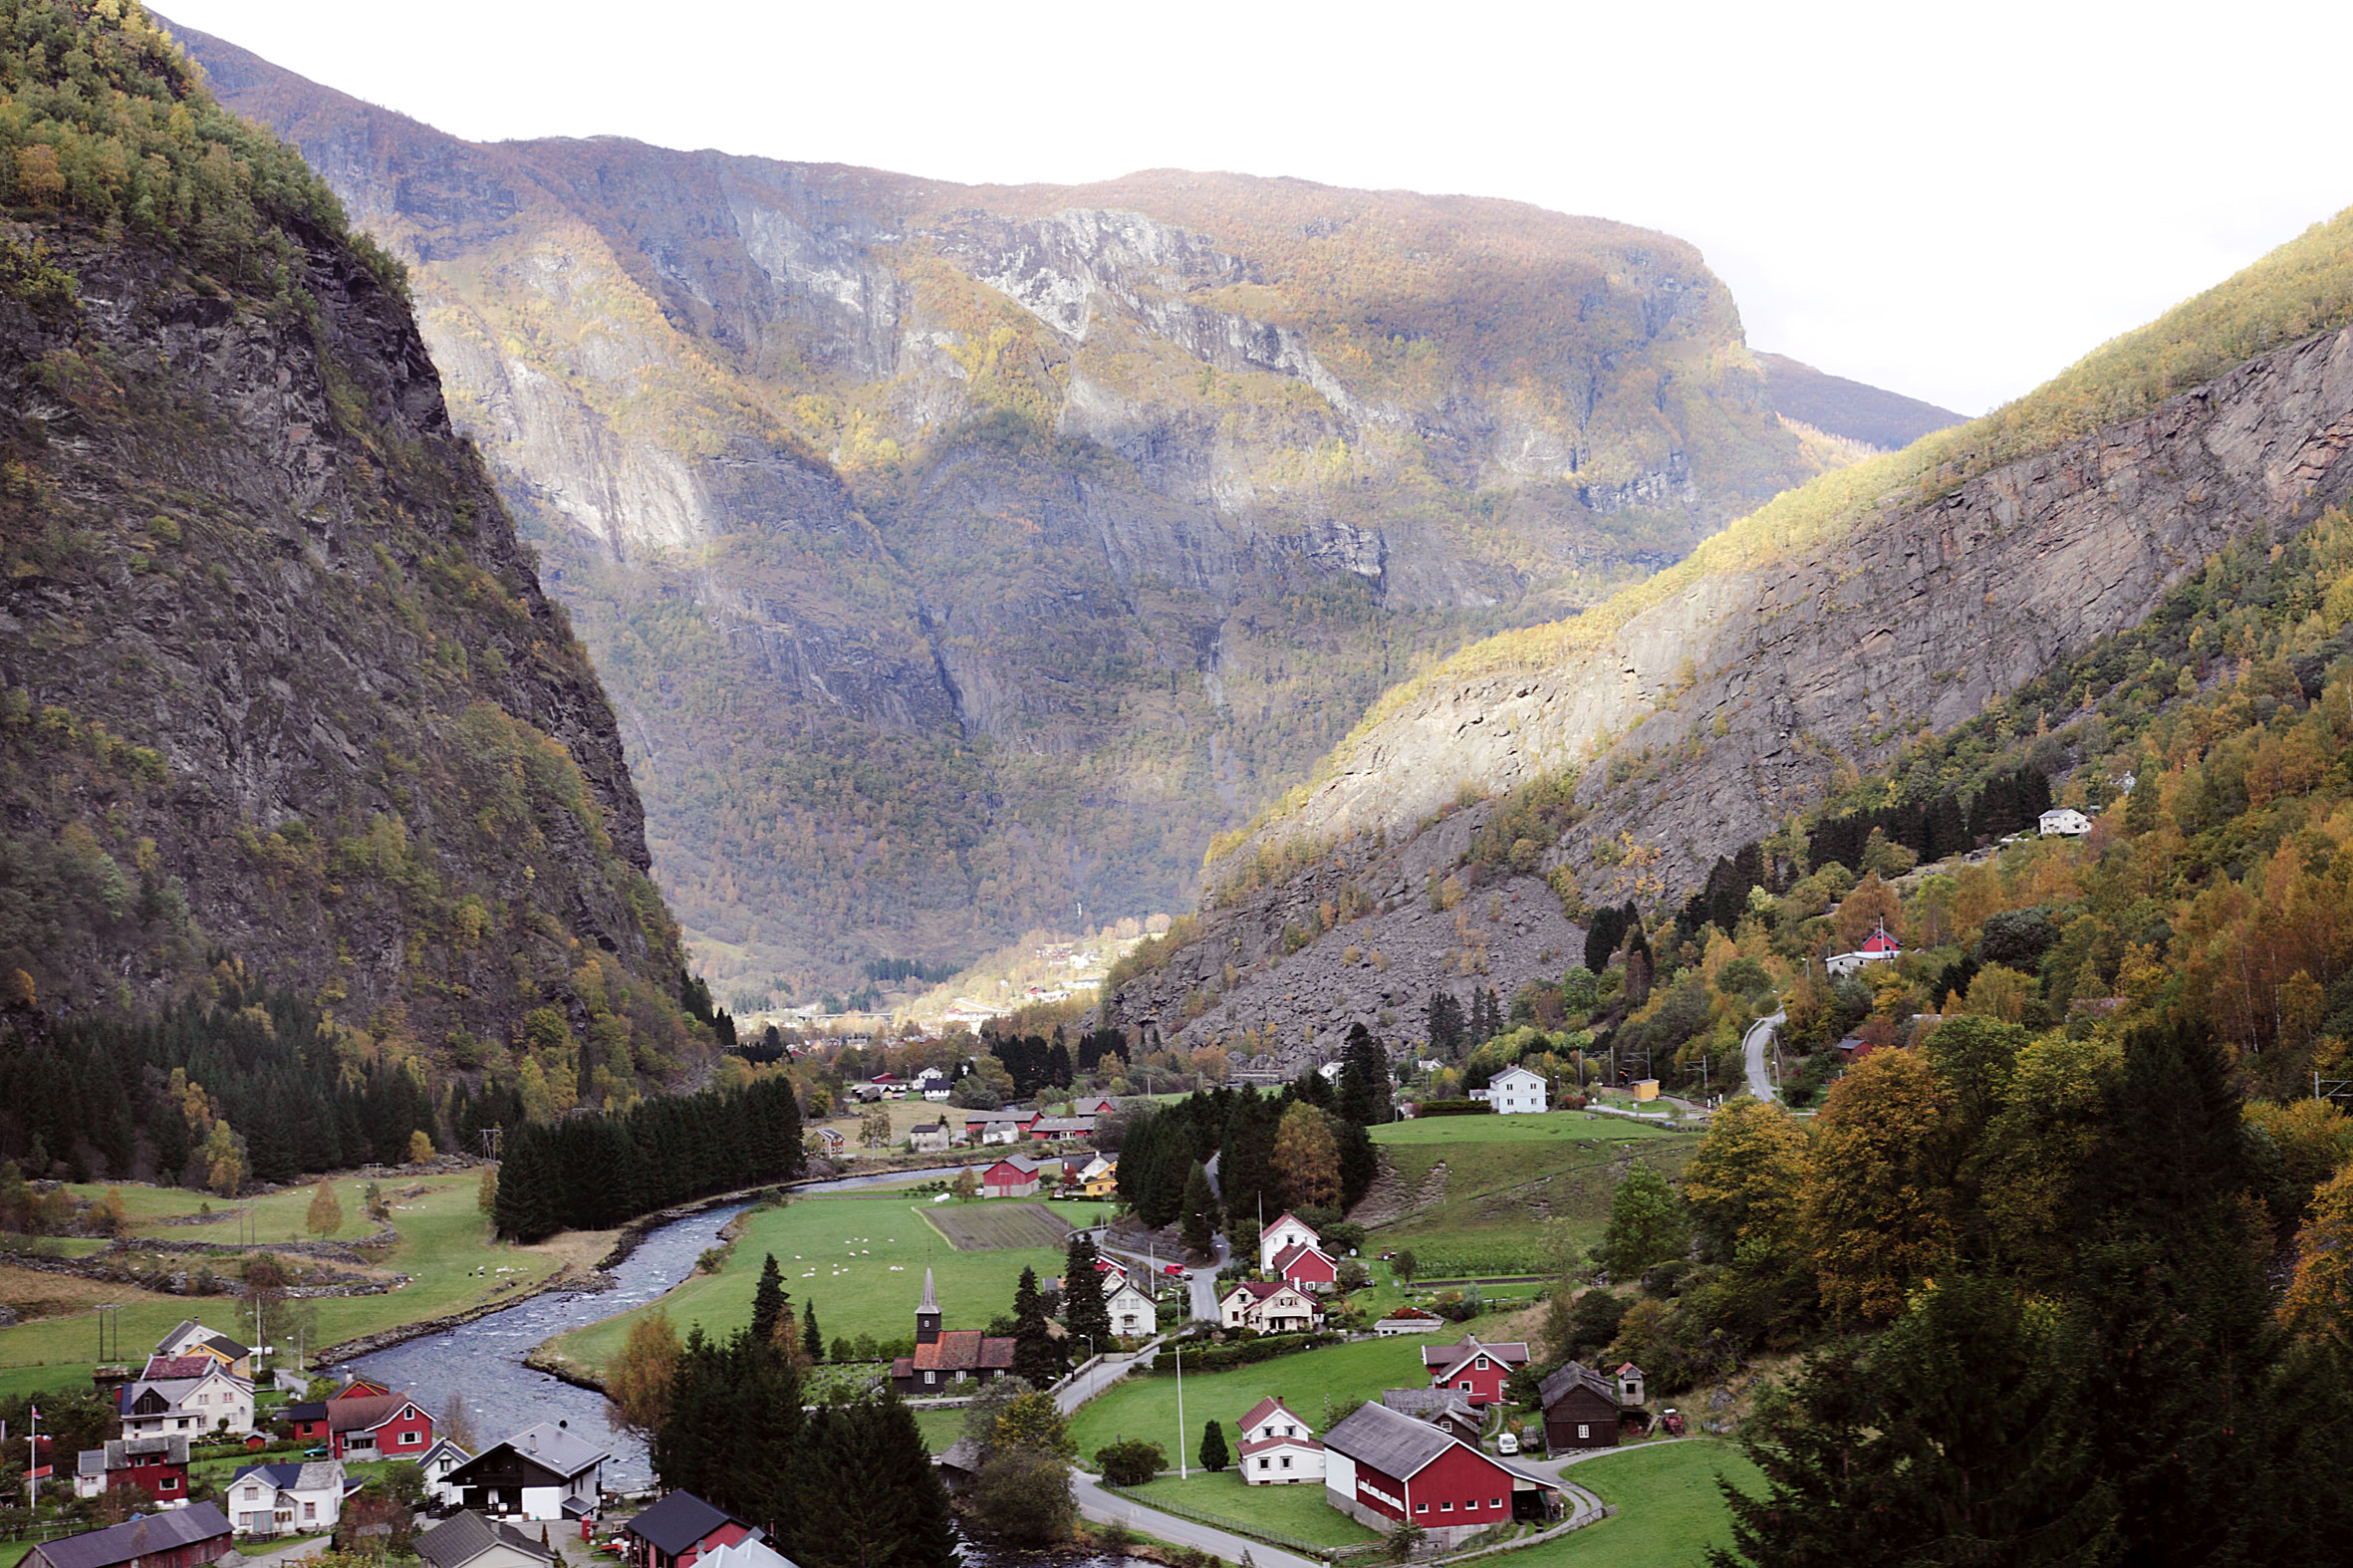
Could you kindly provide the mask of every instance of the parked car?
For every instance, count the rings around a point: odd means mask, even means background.
[[[1181,1278],[1185,1276],[1187,1271],[1181,1263],[1172,1263],[1164,1266],[1164,1272],[1167,1276],[1175,1278]]]
[[[1497,1438],[1497,1452],[1505,1456],[1518,1454],[1520,1446],[1518,1438],[1512,1433],[1504,1432]]]

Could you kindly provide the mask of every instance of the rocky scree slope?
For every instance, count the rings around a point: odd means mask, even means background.
[[[2230,539],[2284,537],[2353,490],[2353,214],[2338,219],[1988,419],[1814,482],[1705,544],[1689,562],[1580,619],[1479,644],[1384,696],[1345,744],[1244,845],[1210,870],[1224,906],[1281,907],[1306,869],[1367,843],[1409,845],[1463,800],[1499,794],[1498,818],[1535,824],[1507,863],[1548,877],[1573,906],[1678,900],[1721,856],[1815,802],[1844,770],[1879,767],[1921,730],[1946,730],[1987,709],[2059,656],[2146,618],[2166,590]],[[2323,327],[2181,391],[2182,371],[2314,325]],[[1147,990],[1117,999],[1121,1012],[1166,1004]],[[1162,953],[1170,969],[1199,971],[1204,959]],[[2134,417],[2101,423],[2097,409],[2137,406]],[[1227,916],[1214,907],[1200,920],[1211,931]]]
[[[131,85],[171,99],[189,162],[218,174],[203,211],[175,226],[92,214],[77,187],[29,180],[41,159],[18,149],[15,221],[0,227],[0,973],[16,1001],[56,1013],[158,1005],[225,962],[323,1003],[350,1027],[471,1067],[543,1003],[579,1014],[576,972],[602,958],[596,1001],[621,1017],[634,987],[649,1053],[679,1050],[680,942],[648,874],[641,812],[608,704],[472,448],[454,429],[392,264],[345,239],[331,195],[304,191],[299,163],[216,113],[164,42],[143,38],[131,6],[119,33],[92,21],[82,58],[141,57],[151,75]]]
[[[860,169],[663,150],[614,138],[471,145],[290,75],[227,43],[186,35],[227,101],[297,141],[369,229],[411,263],[431,352],[615,696],[649,811],[656,867],[709,970],[748,989],[805,992],[878,955],[969,956],[1035,925],[1177,905],[1210,837],[1303,773],[1379,691],[1474,635],[1558,616],[1685,554],[1699,537],[1820,465],[1774,415],[1727,292],[1690,247],[1661,234],[1512,205],[1160,171],[1089,187],[972,188]]]

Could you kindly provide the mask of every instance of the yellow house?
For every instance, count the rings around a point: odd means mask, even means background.
[[[1117,1196],[1117,1165],[1115,1161],[1104,1169],[1084,1177],[1082,1189],[1084,1196],[1091,1198],[1108,1198]]]
[[[1637,1101],[1653,1101],[1660,1097],[1660,1082],[1655,1079],[1646,1079],[1634,1082],[1633,1088]]]

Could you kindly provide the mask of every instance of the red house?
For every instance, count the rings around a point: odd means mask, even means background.
[[[1490,1457],[1446,1431],[1378,1404],[1367,1404],[1325,1434],[1327,1501],[1374,1529],[1386,1531],[1407,1520],[1421,1527],[1435,1545],[1450,1546],[1506,1521],[1546,1519],[1557,1509],[1558,1483]]]
[[[333,1399],[289,1406],[287,1416],[298,1440],[328,1445],[330,1459],[364,1459],[419,1457],[433,1445],[433,1417],[406,1394],[387,1393],[378,1385],[354,1384],[373,1392],[355,1394],[348,1390]]]
[[[1476,1409],[1499,1403],[1503,1398],[1503,1387],[1510,1374],[1528,1363],[1528,1349],[1524,1342],[1483,1343],[1468,1335],[1453,1346],[1424,1348],[1423,1355],[1432,1387],[1453,1391]]]
[[[1024,1157],[1008,1157],[999,1160],[984,1172],[981,1178],[985,1195],[992,1197],[1023,1197],[1035,1195],[1041,1165]]]
[[[106,1486],[136,1485],[157,1503],[176,1504],[188,1499],[188,1446],[185,1435],[170,1435],[108,1441],[105,1446]]]
[[[688,1568],[705,1553],[740,1542],[755,1533],[751,1525],[682,1490],[673,1490],[624,1524],[625,1559],[632,1568]]]
[[[1337,1261],[1313,1244],[1295,1244],[1282,1251],[1275,1259],[1274,1272],[1277,1277],[1301,1289],[1327,1293],[1335,1287],[1338,1267]]]

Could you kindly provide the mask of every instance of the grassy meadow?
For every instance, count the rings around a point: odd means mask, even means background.
[[[1214,1474],[1195,1468],[1188,1479],[1167,1474],[1142,1487],[1122,1488],[1117,1494],[1147,1505],[1176,1504],[1202,1518],[1217,1520],[1241,1534],[1273,1533],[1331,1548],[1376,1541],[1377,1533],[1330,1505],[1320,1481],[1250,1486],[1242,1481],[1238,1457],[1233,1468]],[[1196,1447],[1185,1456],[1189,1464],[1198,1452]]]
[[[1719,1475],[1746,1492],[1762,1492],[1762,1474],[1733,1444],[1709,1438],[1645,1445],[1565,1466],[1562,1477],[1592,1492],[1621,1512],[1569,1535],[1511,1555],[1512,1568],[1656,1568],[1656,1564],[1702,1564],[1711,1549],[1730,1544],[1730,1518],[1717,1485]]]
[[[1044,1207],[1024,1200],[983,1200],[935,1205],[903,1193],[884,1196],[812,1196],[751,1214],[720,1273],[695,1275],[653,1303],[557,1337],[549,1349],[574,1365],[594,1372],[619,1352],[633,1323],[657,1308],[667,1312],[681,1333],[698,1321],[709,1334],[725,1334],[749,1320],[751,1295],[765,1254],[777,1256],[796,1315],[813,1299],[825,1339],[869,1333],[886,1340],[912,1334],[924,1268],[933,1270],[946,1329],[977,1329],[1009,1310],[1021,1268],[1034,1267],[1041,1281],[1061,1274],[1064,1254],[1060,1245],[957,1249],[932,1222],[933,1213],[953,1214],[956,1229],[973,1233],[1040,1234]],[[1078,1226],[1110,1217],[1108,1203],[1055,1204],[1050,1212]]]
[[[416,1320],[446,1315],[539,1282],[568,1262],[586,1267],[611,1248],[612,1232],[568,1232],[532,1248],[493,1242],[477,1205],[478,1177],[472,1171],[382,1181],[399,1238],[374,1274],[407,1273],[410,1282],[384,1294],[303,1302],[295,1319],[313,1349]],[[174,1296],[122,1285],[8,1267],[0,1261],[0,1300],[29,1313],[26,1321],[0,1331],[0,1393],[86,1384],[98,1354],[98,1305],[118,1304],[123,1355],[135,1361],[181,1319],[198,1317],[241,1337],[251,1337],[252,1315],[231,1297]],[[303,1186],[249,1200],[225,1200],[183,1189],[118,1184],[133,1235],[238,1243],[241,1230],[259,1251],[289,1239],[309,1239],[304,1225],[315,1187]],[[336,1238],[359,1239],[376,1228],[365,1216],[361,1179],[346,1177],[333,1182],[346,1219]],[[205,1208],[228,1217],[199,1225],[163,1225],[164,1217],[201,1213]],[[218,1259],[212,1264],[233,1288],[234,1259]],[[95,1197],[105,1186],[79,1186],[76,1193]],[[198,1260],[179,1257],[169,1266],[188,1267]]]

